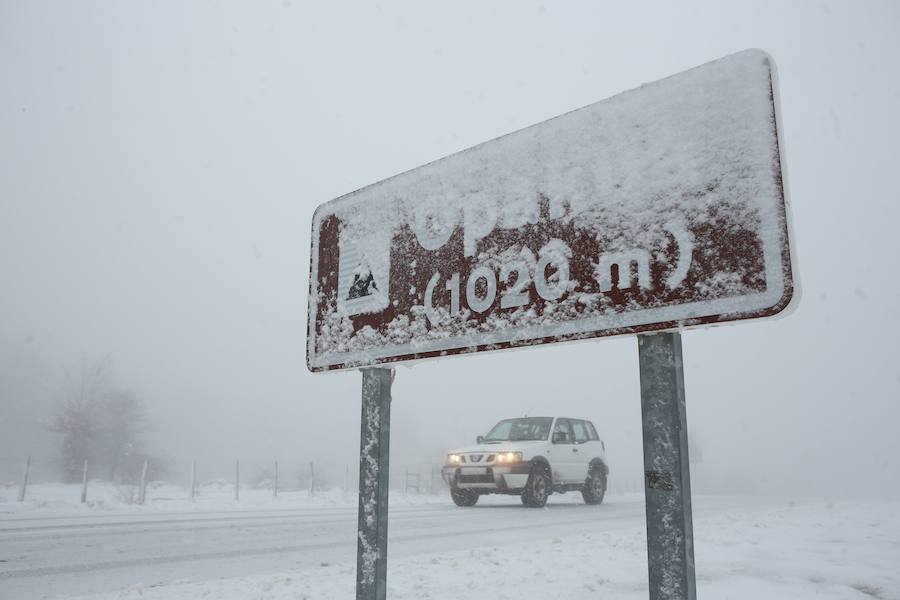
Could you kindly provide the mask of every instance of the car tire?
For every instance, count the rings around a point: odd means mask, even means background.
[[[597,505],[601,504],[604,498],[607,486],[607,479],[605,473],[599,469],[592,469],[589,473],[582,491],[583,498],[586,504],[593,505]]]
[[[543,465],[535,465],[532,469],[524,490],[521,496],[521,500],[524,505],[531,508],[540,508],[545,506],[551,491],[551,482],[547,467]]]
[[[477,493],[470,490],[462,489],[451,489],[451,498],[456,505],[462,507],[468,507],[473,506],[477,503],[479,496]]]

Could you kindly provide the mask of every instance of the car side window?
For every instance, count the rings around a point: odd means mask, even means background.
[[[589,436],[587,428],[584,421],[578,420],[572,420],[571,424],[574,435],[574,441],[578,444],[582,444],[589,441]]]
[[[557,419],[554,429],[553,438],[553,443],[572,443],[573,439],[569,419]]]
[[[591,441],[600,441],[597,433],[595,428],[591,422],[585,421],[587,426],[589,435]]]

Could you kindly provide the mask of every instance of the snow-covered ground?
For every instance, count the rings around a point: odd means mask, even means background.
[[[311,496],[308,490],[296,491],[280,491],[274,501],[271,489],[241,488],[236,501],[233,482],[219,481],[207,482],[197,486],[193,502],[184,487],[163,482],[148,482],[145,505],[137,505],[138,487],[92,480],[89,485],[85,504],[80,503],[81,486],[56,483],[45,483],[28,486],[25,502],[16,502],[19,491],[18,485],[0,485],[0,515],[32,513],[37,515],[64,514],[92,514],[118,512],[191,512],[215,510],[251,510],[261,508],[315,507],[342,506],[356,503],[356,492],[346,493],[338,489],[316,492]],[[409,496],[408,502],[421,502],[433,500],[433,496]]]
[[[270,492],[243,490],[239,502],[225,485],[205,486],[193,504],[186,500],[182,488],[156,486],[147,507],[121,503],[131,497],[112,487],[96,486],[89,505],[78,504],[79,486],[34,486],[26,503],[15,503],[15,490],[0,490],[0,598],[166,599],[183,600],[199,598],[290,600],[354,598],[356,501],[339,491],[309,496],[307,492],[284,493],[273,503]],[[556,597],[647,598],[647,587],[643,497],[639,495],[610,495],[601,507],[584,506],[577,494],[555,495],[545,510],[523,509],[517,498],[491,497],[468,509],[455,508],[444,496],[396,495],[391,498],[388,596],[394,599],[455,599],[471,597],[522,599]],[[698,592],[700,598],[900,599],[900,503],[742,497],[694,496],[694,513]]]

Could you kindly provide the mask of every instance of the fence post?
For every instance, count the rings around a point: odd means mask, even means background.
[[[30,473],[31,455],[27,457],[22,481],[18,497],[18,502],[24,502],[26,493],[26,490]]]
[[[277,498],[278,492],[278,463],[277,459],[274,463],[274,471],[273,494],[273,500]]]
[[[314,462],[311,460],[309,464],[310,468],[310,484],[309,495],[312,496],[314,495],[315,485],[315,475]]]
[[[190,487],[190,500],[193,502],[195,498],[195,493],[196,471],[196,461],[192,460],[191,468]]]
[[[87,496],[88,476],[88,461],[86,458],[84,462],[83,473],[83,482],[81,495],[80,502],[85,504]]]
[[[148,460],[144,460],[142,471],[139,492],[139,504],[144,506],[146,497],[146,480],[148,469]]]
[[[349,496],[350,476],[350,471],[349,464],[345,464],[345,472],[343,489],[344,491],[344,497],[345,501]]]
[[[235,500],[237,501],[239,500],[240,478],[240,465],[239,459],[235,461]]]

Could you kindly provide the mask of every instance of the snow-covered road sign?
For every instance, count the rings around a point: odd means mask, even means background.
[[[621,94],[409,171],[321,205],[313,217],[307,360],[310,370],[319,371],[578,339],[688,327],[776,315],[789,305],[794,290],[779,140],[774,64],[764,51],[748,50]]]

